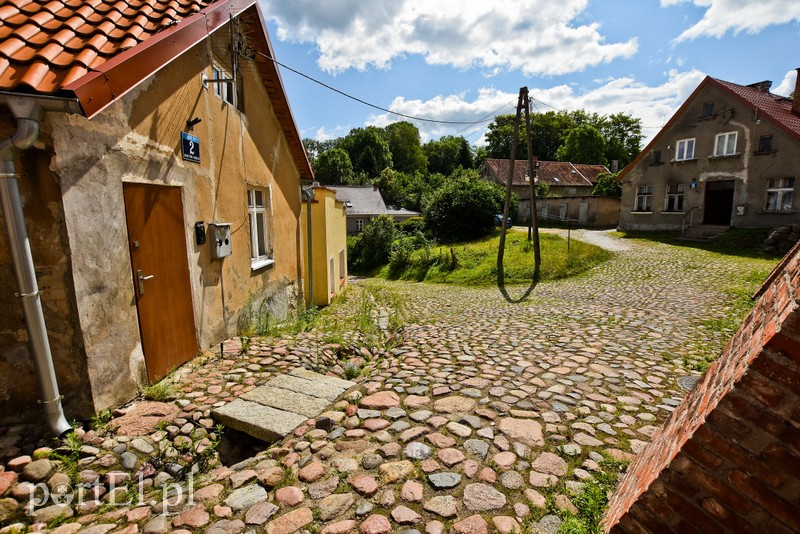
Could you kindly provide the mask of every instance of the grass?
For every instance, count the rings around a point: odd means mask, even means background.
[[[497,283],[497,257],[499,242],[499,232],[472,242],[439,247],[438,252],[430,254],[424,249],[413,251],[403,269],[384,267],[378,275],[385,278],[469,286],[489,286]],[[613,254],[594,245],[572,239],[569,253],[567,249],[567,241],[555,235],[542,233],[540,237],[542,263],[540,280],[553,280],[570,277],[580,274],[611,258]],[[509,285],[530,283],[533,275],[533,244],[529,243],[525,234],[520,232],[509,232],[506,237],[504,260],[505,283]]]
[[[173,400],[178,396],[173,384],[169,379],[165,379],[159,382],[143,388],[142,393],[145,399],[161,402]]]
[[[763,244],[772,230],[756,228],[756,229],[733,228],[709,241],[688,241],[682,240],[680,231],[638,231],[610,232],[612,236],[624,239],[634,239],[665,243],[675,246],[694,248],[731,255],[759,258],[773,258],[777,256],[762,252]]]

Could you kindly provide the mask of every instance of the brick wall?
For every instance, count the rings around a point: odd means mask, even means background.
[[[698,385],[689,394],[630,467],[610,503],[604,522],[607,532],[800,532],[800,304],[797,293],[800,282],[800,242],[784,258],[756,295],[761,297],[738,331]]]

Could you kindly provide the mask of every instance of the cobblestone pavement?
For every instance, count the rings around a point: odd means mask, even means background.
[[[451,532],[464,533],[529,531],[556,532],[561,522],[555,510],[574,510],[574,496],[611,458],[624,461],[639,452],[685,394],[676,381],[686,374],[698,342],[718,350],[726,340],[724,334],[700,327],[706,319],[724,317],[731,302],[730,285],[744,277],[766,276],[771,262],[740,259],[694,249],[631,241],[613,259],[581,277],[539,285],[525,304],[509,304],[495,288],[472,288],[363,280],[350,291],[388,294],[400,304],[400,328],[380,347],[363,346],[364,336],[343,335],[345,342],[314,332],[278,339],[255,340],[243,349],[237,339],[225,343],[225,356],[196,360],[171,377],[181,392],[175,403],[141,403],[117,415],[103,430],[77,431],[69,446],[54,450],[26,443],[23,425],[0,432],[0,520],[22,522],[57,533],[154,532],[319,532],[326,533]],[[363,365],[358,386],[320,417],[298,428],[292,436],[266,449],[246,452],[231,465],[221,465],[211,452],[218,436],[209,410],[297,366],[349,375]],[[56,504],[41,497],[45,487],[54,494],[60,488],[73,502]],[[32,490],[40,486],[33,515],[22,515]],[[143,502],[118,506],[137,495]],[[343,305],[338,314],[355,313]]]

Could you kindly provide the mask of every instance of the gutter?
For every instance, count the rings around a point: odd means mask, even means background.
[[[69,112],[80,112],[78,101],[46,96],[37,96],[0,92],[0,103],[8,107],[16,121],[17,129],[13,135],[0,141],[0,201],[5,219],[14,266],[19,288],[17,295],[21,301],[39,384],[40,399],[46,419],[52,433],[59,437],[71,432],[72,428],[65,419],[50,349],[37,280],[18,187],[19,172],[15,162],[17,156],[32,146],[39,136],[41,122],[45,110]]]

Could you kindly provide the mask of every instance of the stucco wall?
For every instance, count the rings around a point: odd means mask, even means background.
[[[543,224],[549,224],[560,223],[557,219],[560,215],[561,205],[567,205],[566,216],[570,219],[573,226],[602,227],[614,227],[619,223],[620,199],[597,196],[575,196],[573,197],[544,197],[537,200],[537,211]],[[587,209],[586,224],[579,224],[580,205],[586,203]],[[545,205],[547,207],[548,219],[542,216]]]
[[[57,379],[65,396],[64,407],[73,414],[87,411],[91,403],[86,391],[87,379],[85,357],[81,350],[80,333],[76,331],[75,301],[70,281],[71,274],[60,189],[47,167],[50,156],[39,144],[19,156],[17,163],[20,177],[18,181],[27,231],[32,252]],[[9,248],[4,215],[0,209],[0,308],[3,312],[0,316],[0,422],[16,420],[26,417],[32,409],[34,419],[38,413],[39,388],[28,342],[28,337],[21,304],[15,295],[19,289]],[[0,137],[4,138],[14,132],[14,120],[4,114],[0,119]]]
[[[680,229],[684,214],[665,212],[665,201],[668,183],[684,183],[686,212],[694,208],[691,218],[696,225],[703,220],[706,189],[710,181],[735,180],[733,210],[730,225],[736,227],[759,227],[770,228],[800,222],[800,193],[795,192],[794,209],[793,213],[771,213],[765,211],[767,181],[773,178],[793,177],[799,182],[800,154],[800,141],[790,136],[772,122],[745,106],[737,99],[709,84],[698,93],[681,116],[661,134],[656,143],[645,156],[622,180],[623,195],[621,209],[620,228],[633,230]],[[737,131],[737,155],[723,158],[713,157],[716,134]],[[634,213],[637,185],[653,185],[652,213]],[[688,138],[696,138],[695,159],[687,161],[674,161],[677,141]],[[777,151],[770,154],[756,154],[760,136],[773,134],[773,148]],[[715,117],[701,118],[703,103],[713,101]],[[652,151],[661,150],[662,164],[653,164]],[[697,189],[690,189],[689,185],[692,179],[697,180]],[[737,214],[737,206],[744,206],[743,214]]]
[[[94,410],[116,405],[131,399],[145,382],[145,362],[140,341],[132,278],[122,187],[123,182],[181,186],[195,323],[201,349],[237,333],[239,315],[246,304],[268,300],[271,314],[282,317],[296,306],[302,272],[301,254],[299,174],[258,73],[253,64],[243,64],[244,115],[201,85],[201,73],[210,74],[210,58],[224,50],[229,37],[221,30],[210,39],[199,44],[90,121],[82,116],[49,113],[43,124],[42,145],[52,156],[48,163],[52,181],[59,184],[63,201],[63,237],[70,251],[60,253],[58,277],[71,271],[77,320],[63,312],[65,302],[56,314],[65,319],[61,336],[71,339],[70,328],[80,329],[88,368],[89,387]],[[246,192],[248,186],[270,190],[272,214],[268,240],[274,251],[274,265],[252,271]],[[194,238],[194,221],[230,221],[234,254],[223,262],[210,259],[209,245],[196,245]],[[186,120],[197,117],[203,120],[191,132],[201,139],[201,164],[182,161],[180,153],[180,132],[186,128]],[[77,348],[61,359],[80,363]],[[75,379],[61,387],[68,396]],[[48,250],[59,245],[58,239],[41,247]],[[57,201],[58,189],[50,195]],[[221,290],[225,287],[224,310]]]
[[[346,288],[346,280],[347,245],[346,220],[344,203],[336,200],[334,191],[319,187],[315,192],[315,199],[312,203],[313,267],[314,304],[318,306],[329,305],[333,298]],[[305,204],[302,213],[302,228],[305,233],[307,226],[307,213]],[[339,251],[344,251],[345,273],[341,273],[339,257]],[[330,280],[331,272],[333,272],[335,291],[331,295],[330,286]],[[308,264],[307,248],[303,248],[304,262]],[[307,293],[305,299],[307,304],[311,304]],[[306,273],[305,282],[308,287],[309,279]],[[330,264],[331,257],[333,261],[333,270],[331,271]]]

